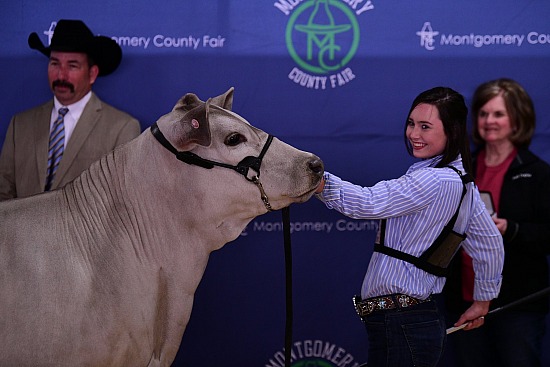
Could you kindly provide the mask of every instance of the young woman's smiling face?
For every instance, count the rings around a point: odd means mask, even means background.
[[[447,138],[444,129],[443,124],[440,118],[438,110],[435,106],[429,104],[421,103],[414,108],[409,117],[407,124],[406,135],[413,149],[413,155],[417,158],[425,159],[434,157],[443,153],[447,142]]]

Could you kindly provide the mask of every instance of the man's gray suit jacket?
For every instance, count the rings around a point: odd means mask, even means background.
[[[26,197],[44,191],[46,177],[50,122],[53,103],[53,99],[44,104],[15,115],[10,122],[0,157],[0,201],[16,197]],[[52,185],[52,190],[63,186],[77,177],[95,161],[114,149],[118,145],[128,142],[139,135],[141,130],[139,122],[131,116],[101,101],[93,92],[91,97],[84,110],[67,144]]]

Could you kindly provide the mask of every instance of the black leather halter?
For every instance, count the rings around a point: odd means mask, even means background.
[[[191,165],[196,165],[207,169],[211,169],[215,166],[217,166],[234,170],[244,176],[249,181],[254,183],[260,191],[262,201],[268,211],[273,211],[268,198],[259,179],[260,175],[260,169],[263,158],[269,147],[273,139],[273,135],[268,135],[267,140],[258,157],[248,156],[243,159],[236,165],[231,165],[206,159],[199,156],[193,153],[184,151],[179,151],[167,140],[158,127],[156,122],[151,125],[150,130],[159,143],[175,155],[177,159]],[[251,177],[248,176],[250,168],[257,173]]]

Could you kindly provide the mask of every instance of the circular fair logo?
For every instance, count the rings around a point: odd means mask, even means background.
[[[341,367],[345,366],[350,367],[363,367],[366,365],[361,364],[355,360],[354,356],[343,348],[333,343],[327,341],[307,339],[293,342],[291,352],[291,367]],[[285,367],[285,356],[284,349],[276,352],[265,365],[265,367]]]
[[[357,51],[360,37],[359,26],[355,15],[350,8],[338,0],[310,0],[297,7],[288,21],[286,32],[286,45],[293,60],[305,71],[318,74],[329,74],[343,68],[353,57]]]

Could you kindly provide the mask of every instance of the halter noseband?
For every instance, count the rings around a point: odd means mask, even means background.
[[[273,211],[268,198],[259,179],[262,160],[270,145],[273,139],[273,135],[268,135],[267,140],[258,157],[248,156],[243,159],[236,165],[231,165],[206,159],[203,158],[193,153],[184,151],[179,151],[167,140],[158,127],[156,122],[151,125],[150,130],[159,143],[175,155],[177,159],[191,165],[196,165],[207,169],[211,169],[215,166],[217,166],[234,170],[245,177],[245,179],[256,184],[260,192],[264,205],[268,211]],[[249,169],[255,170],[256,174],[249,178]]]

